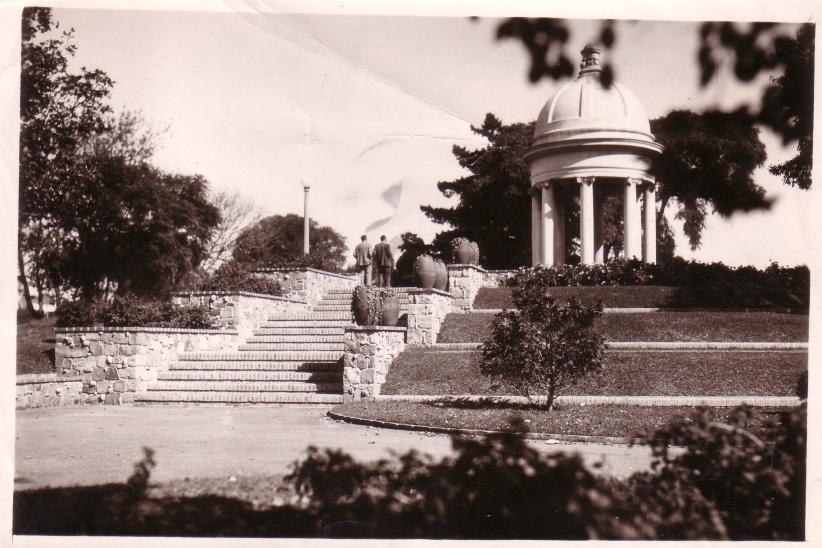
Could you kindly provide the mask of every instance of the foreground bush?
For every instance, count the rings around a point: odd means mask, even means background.
[[[222,265],[216,272],[199,283],[198,289],[204,291],[242,291],[277,296],[281,296],[283,292],[280,283],[276,280],[264,276],[256,275],[236,262],[230,262]]]
[[[524,287],[514,290],[514,300],[517,310],[498,314],[492,323],[490,336],[483,342],[480,372],[484,375],[496,378],[516,393],[532,400],[532,395],[538,393],[546,396],[546,408],[550,410],[556,397],[565,386],[587,374],[601,369],[604,356],[604,338],[593,331],[592,324],[602,310],[601,303],[594,306],[584,306],[574,298],[567,306],[557,304],[554,298],[535,287]]]
[[[741,307],[784,307],[807,308],[809,304],[810,272],[806,266],[784,267],[774,262],[763,271],[750,266],[740,267],[730,267],[721,263],[703,263],[676,258],[667,264],[648,264],[636,259],[615,259],[600,265],[584,265],[538,266],[520,269],[505,282],[511,287],[539,287],[544,288],[564,286],[643,285],[671,286],[690,289],[682,292],[680,301],[673,303],[679,306],[717,306],[717,300],[726,306]]]
[[[112,303],[88,303],[80,301],[61,305],[57,312],[56,327],[82,327],[96,325],[108,327],[152,327],[206,329],[215,326],[206,306],[176,306],[169,302],[158,302],[144,301],[130,296],[115,299]]]

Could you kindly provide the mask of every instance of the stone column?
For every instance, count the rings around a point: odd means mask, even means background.
[[[541,206],[541,191],[537,188],[533,188],[531,192],[531,214],[532,218],[531,229],[532,267],[541,263]]]
[[[566,205],[557,200],[555,195],[556,215],[554,225],[555,230],[554,235],[554,265],[561,265],[565,263],[565,225]]]
[[[656,220],[655,197],[655,184],[651,183],[646,186],[643,193],[644,209],[644,223],[643,260],[647,263],[656,263]]]
[[[624,242],[625,258],[628,259],[641,256],[641,237],[640,216],[638,210],[637,191],[637,187],[641,180],[633,178],[627,178],[624,189]]]
[[[554,227],[556,215],[556,206],[553,186],[547,183],[542,188],[541,200],[542,204],[541,227],[541,263],[549,266],[554,264],[554,242],[555,234]]]
[[[576,179],[580,184],[580,229],[581,251],[581,262],[584,264],[593,264],[594,260],[594,210],[593,189],[594,177],[580,177]]]

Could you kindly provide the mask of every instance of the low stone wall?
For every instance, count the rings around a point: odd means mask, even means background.
[[[449,277],[449,291],[455,299],[454,303],[455,311],[468,311],[472,309],[474,299],[481,288],[486,287],[497,287],[504,284],[504,280],[517,272],[512,270],[500,270],[488,271],[477,265],[463,264],[452,264],[447,266]]]
[[[357,327],[353,326],[345,330],[345,352],[343,358],[344,367],[343,374],[343,392],[345,401],[355,401],[379,395],[393,360],[403,351],[406,343],[406,329],[401,327],[367,326]]]
[[[353,274],[343,274],[328,272],[312,268],[268,268],[256,270],[255,274],[265,275],[278,281],[283,289],[285,296],[292,299],[303,300],[312,306],[317,304],[328,289],[352,289],[360,282],[360,276]]]
[[[496,287],[505,286],[506,280],[516,274],[518,270],[510,269],[505,270],[485,270],[486,277],[485,280],[486,285],[483,287]]]
[[[108,404],[133,403],[134,393],[144,390],[144,383],[157,380],[157,372],[168,370],[169,365],[177,361],[179,353],[193,351],[229,351],[237,348],[239,338],[236,331],[223,330],[123,327],[105,327],[97,328],[55,328],[55,357],[58,373],[79,380],[85,397],[83,403],[95,403],[104,402]]]
[[[307,312],[309,307],[305,301],[282,297],[246,292],[219,292],[200,291],[196,292],[182,292],[173,294],[172,301],[175,305],[203,305],[208,307],[211,316],[215,318],[217,327],[221,329],[229,329],[237,332],[239,336],[238,340],[243,341],[250,337],[257,328],[274,314],[292,312]]]
[[[438,334],[446,315],[454,310],[453,304],[454,298],[449,292],[433,289],[426,289],[412,288],[407,290],[409,301],[407,308],[407,343],[412,344],[432,345],[436,343]]]
[[[37,408],[80,404],[84,403],[88,395],[83,393],[83,384],[79,377],[52,373],[34,374],[17,375],[16,382],[16,398],[15,405],[16,409]]]

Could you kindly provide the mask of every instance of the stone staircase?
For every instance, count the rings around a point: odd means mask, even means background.
[[[342,402],[342,363],[345,327],[354,324],[351,312],[351,289],[334,289],[325,293],[322,300],[310,311],[298,314],[279,314],[271,317],[262,325],[234,352],[185,352],[180,354],[178,362],[171,364],[168,371],[158,373],[158,380],[150,383],[146,391],[136,395],[135,403],[156,404],[162,403],[175,404],[333,404]],[[401,316],[407,309],[407,296],[400,290]]]

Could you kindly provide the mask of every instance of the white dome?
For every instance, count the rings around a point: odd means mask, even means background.
[[[591,48],[595,55],[584,58],[583,66],[577,79],[565,85],[547,101],[540,113],[535,126],[533,146],[545,145],[563,142],[606,138],[617,138],[649,143],[658,148],[650,131],[648,117],[643,106],[635,94],[625,87],[615,82],[607,89],[601,82],[601,69],[598,58],[598,51]]]

